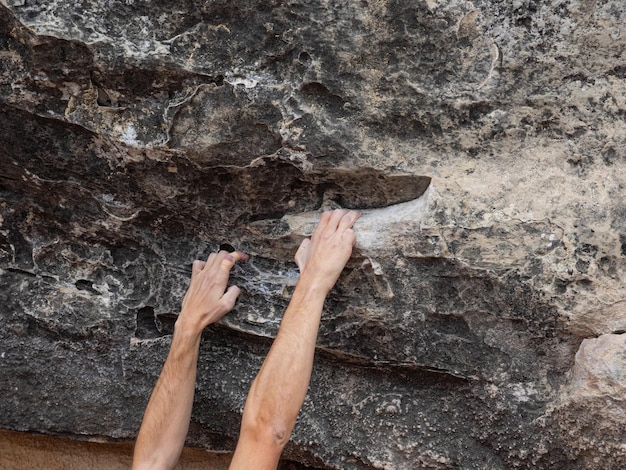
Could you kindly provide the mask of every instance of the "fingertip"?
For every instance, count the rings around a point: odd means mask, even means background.
[[[204,261],[198,260],[194,260],[192,264],[192,275],[195,274],[199,273],[203,269],[206,264]]]
[[[210,253],[208,257],[206,263],[205,261],[205,266],[207,265],[211,266],[219,254],[216,253]]]
[[[319,222],[318,226],[322,226],[327,224],[331,219],[334,212],[333,210],[328,210],[323,212]]]
[[[218,255],[221,259],[220,263],[220,267],[229,270],[239,261],[245,261],[249,259],[249,255],[243,252],[238,250],[230,252],[231,253],[221,250]]]
[[[342,229],[351,229],[360,216],[359,212],[354,211],[350,211],[345,214],[342,217],[339,222],[339,227]]]

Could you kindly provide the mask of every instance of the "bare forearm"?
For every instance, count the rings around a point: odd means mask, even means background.
[[[282,445],[287,441],[292,430],[308,389],[312,369],[318,330],[326,292],[301,281],[296,288],[289,306],[285,313],[277,336],[260,371],[252,385],[244,414],[244,421],[252,420],[255,424],[271,429],[274,439]]]
[[[191,334],[184,331],[177,325],[172,341],[170,351],[147,407],[136,443],[133,464],[133,468],[146,468],[157,469],[173,468],[176,464],[183,447],[189,424],[193,401],[200,336],[196,334]]]
[[[231,464],[231,470],[254,468],[261,470],[272,470],[276,468],[283,448],[289,438],[309,385],[319,325],[325,298],[336,282],[350,257],[356,238],[352,227],[359,216],[355,211],[337,210],[323,213],[311,238],[303,240],[295,256],[301,277],[283,318],[278,334],[262,367],[253,383],[245,405],[240,436]]]

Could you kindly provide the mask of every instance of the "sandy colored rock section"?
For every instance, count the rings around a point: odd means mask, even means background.
[[[132,459],[133,445],[128,443],[104,443],[72,440],[57,437],[31,434],[12,431],[0,430],[0,469],[5,470],[83,470],[87,469],[110,470],[127,470],[131,467]],[[217,455],[195,449],[185,448],[176,469],[181,470],[226,470],[230,461],[230,455]]]
[[[577,353],[571,375],[571,381],[563,392],[555,413],[569,444],[568,452],[574,456],[580,457],[587,467],[594,467],[610,461],[614,467],[623,467],[626,462],[626,335],[622,334],[616,335],[610,334],[583,341]],[[602,440],[594,439],[589,436],[589,429],[594,429],[593,435],[602,435]]]

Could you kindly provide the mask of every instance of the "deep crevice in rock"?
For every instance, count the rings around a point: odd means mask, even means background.
[[[156,325],[154,309],[152,306],[146,306],[137,310],[136,317],[136,327],[134,335],[137,339],[152,339],[160,337],[162,335]]]
[[[89,280],[84,279],[80,279],[75,282],[76,289],[86,291],[92,293],[92,294],[101,295],[101,293],[93,287],[93,282]]]

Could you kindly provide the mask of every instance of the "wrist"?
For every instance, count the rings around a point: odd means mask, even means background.
[[[195,369],[198,357],[201,339],[201,331],[200,333],[185,327],[181,324],[176,322],[167,361],[171,364],[175,364],[177,368],[186,370],[187,366]]]
[[[200,340],[203,329],[198,325],[194,324],[187,319],[185,314],[181,312],[178,317],[174,325],[174,337],[181,340],[185,342],[195,342]]]
[[[304,272],[298,280],[294,294],[297,292],[301,295],[307,298],[320,298],[324,299],[328,295],[334,284],[330,284],[327,280],[321,280],[311,276],[307,276]]]

